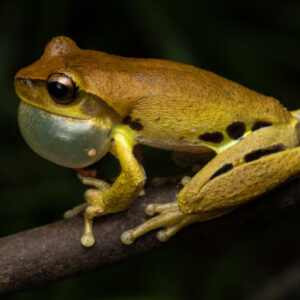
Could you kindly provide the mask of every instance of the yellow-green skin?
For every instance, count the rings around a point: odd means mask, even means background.
[[[143,169],[132,154],[134,145],[144,144],[163,149],[200,154],[212,150],[217,153],[216,157],[194,176],[179,194],[177,203],[167,207],[151,206],[146,212],[150,214],[160,213],[156,220],[124,233],[122,239],[124,243],[131,243],[135,238],[156,227],[166,227],[159,234],[160,240],[165,240],[190,223],[211,219],[228,212],[272,188],[296,173],[295,164],[298,152],[286,153],[299,144],[298,121],[297,114],[288,112],[276,99],[262,95],[212,73],[195,67],[165,60],[126,58],[91,50],[82,50],[68,37],[56,37],[48,44],[42,57],[35,63],[19,71],[15,78],[16,91],[22,100],[49,112],[74,118],[104,120],[112,127],[112,141],[110,151],[120,160],[122,171],[119,177],[111,188],[106,190],[91,189],[86,192],[85,197],[89,205],[85,213],[86,226],[82,242],[85,246],[91,246],[94,242],[91,229],[93,217],[125,209],[137,196],[143,187],[145,180]],[[60,105],[54,102],[48,94],[46,83],[48,76],[53,73],[63,73],[72,78],[79,88],[78,100],[68,105]],[[245,161],[246,154],[280,144],[284,146],[284,151],[268,155],[250,162]],[[245,127],[240,138],[232,138],[228,132],[229,125],[237,123]],[[214,178],[213,175],[226,164],[230,164],[233,168]],[[223,136],[219,141],[203,138],[204,134]],[[292,155],[293,164],[283,163],[285,155]],[[261,123],[269,125],[254,131],[253,126]]]

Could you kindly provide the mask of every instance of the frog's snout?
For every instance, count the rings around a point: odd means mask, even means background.
[[[104,156],[108,150],[110,142],[110,135],[111,129],[103,126],[94,119],[84,120],[61,116],[46,111],[21,101],[18,113],[18,121],[21,132],[25,140],[32,149],[34,151],[41,156],[53,162],[66,167],[75,168],[81,168],[92,164]]]

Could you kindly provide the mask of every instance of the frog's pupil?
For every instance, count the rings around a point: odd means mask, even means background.
[[[51,96],[55,98],[60,98],[65,97],[68,93],[68,87],[65,85],[57,81],[56,82],[52,82],[48,84],[48,90]]]

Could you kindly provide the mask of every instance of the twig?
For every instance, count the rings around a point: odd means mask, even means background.
[[[91,248],[85,248],[80,245],[80,237],[82,233],[83,221],[81,216],[68,220],[64,220],[6,237],[0,239],[0,295],[5,295],[13,292],[30,288],[60,279],[97,269],[129,259],[153,250],[197,235],[197,240],[205,239],[207,233],[217,235],[227,230],[231,231],[237,228],[242,228],[243,224],[255,221],[260,217],[270,213],[278,212],[282,208],[300,202],[300,180],[296,180],[248,205],[224,217],[205,223],[193,225],[179,233],[167,243],[158,242],[154,233],[150,233],[139,239],[132,245],[128,246],[123,245],[120,240],[120,235],[124,230],[132,228],[146,220],[144,209],[148,203],[161,203],[175,200],[179,187],[174,184],[156,188],[150,188],[146,190],[146,195],[140,198],[125,212],[96,219],[94,227],[96,242],[95,246]]]

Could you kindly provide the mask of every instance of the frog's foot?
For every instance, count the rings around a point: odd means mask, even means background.
[[[153,209],[157,211],[157,209],[163,211],[157,216],[152,218],[144,223],[133,229],[123,232],[121,236],[121,240],[123,243],[128,245],[133,243],[135,239],[141,236],[150,231],[161,227],[165,227],[167,229],[174,226],[179,223],[187,216],[178,209],[178,207],[170,208],[164,208],[166,204],[162,204],[159,208],[158,204],[154,204]],[[160,239],[161,236],[160,231],[157,236]],[[165,238],[161,240],[166,240]],[[176,205],[177,207],[177,202]]]
[[[224,209],[216,211],[210,211],[197,213],[188,215],[180,211],[178,207],[177,202],[173,202],[168,204],[152,204],[151,209],[146,209],[147,215],[150,210],[151,215],[153,211],[161,213],[158,216],[154,217],[142,224],[133,229],[123,232],[121,236],[121,240],[123,243],[128,245],[133,243],[135,239],[143,235],[152,230],[163,227],[164,229],[160,230],[157,234],[157,238],[162,242],[166,241],[171,237],[175,235],[179,230],[193,223],[207,221],[221,216],[230,212],[232,208],[228,209]]]

